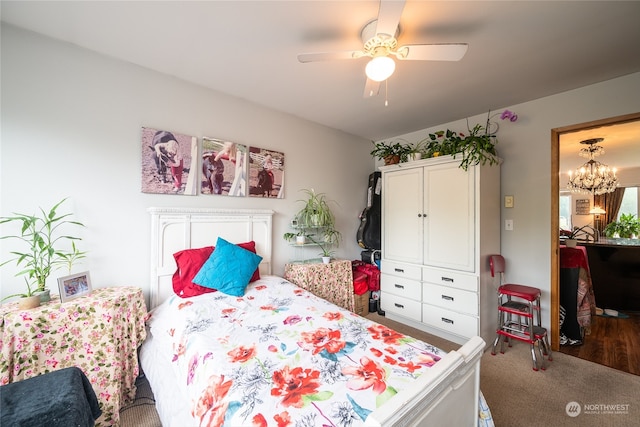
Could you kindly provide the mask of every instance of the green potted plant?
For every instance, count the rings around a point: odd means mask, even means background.
[[[335,222],[335,218],[329,206],[329,201],[324,193],[316,193],[314,189],[305,189],[303,190],[308,196],[306,200],[298,200],[304,203],[303,207],[296,215],[296,220],[299,227],[303,229],[314,227],[326,227],[333,226]]]
[[[40,207],[40,215],[31,215],[14,212],[14,216],[0,218],[0,224],[11,223],[18,223],[21,229],[20,234],[2,236],[0,239],[16,239],[23,242],[26,246],[24,250],[11,252],[15,257],[1,263],[0,268],[11,262],[15,262],[17,267],[22,268],[14,276],[25,276],[26,292],[7,296],[2,300],[14,297],[30,297],[41,292],[43,302],[48,301],[48,290],[46,286],[46,280],[52,272],[66,265],[70,271],[74,262],[85,257],[86,252],[79,251],[74,242],[80,238],[61,233],[61,226],[74,226],[85,227],[82,223],[68,219],[73,214],[69,213],[60,215],[56,211],[66,198],[56,204],[47,212]],[[71,241],[71,250],[62,249],[63,242]]]
[[[319,255],[321,256],[324,263],[328,264],[335,253],[331,248],[334,245],[338,246],[341,239],[341,234],[336,230],[332,228],[326,228],[320,233],[319,238],[314,238],[313,234],[308,235],[307,238],[313,243],[320,247],[321,251],[322,251]]]
[[[587,242],[591,240],[595,241],[596,230],[588,224],[586,224],[580,227],[575,227],[571,230],[561,230],[560,233],[561,240],[563,241],[567,247],[576,247],[579,240]]]
[[[458,154],[462,154],[462,160],[460,164],[460,168],[467,170],[469,166],[480,164],[484,165],[487,161],[491,165],[498,163],[497,153],[495,147],[496,142],[495,136],[485,132],[485,127],[477,125],[470,129],[467,135],[453,131],[449,129],[429,134],[427,138],[421,141],[425,147],[424,149],[425,157],[435,157],[445,155],[451,155],[455,158]]]
[[[297,244],[305,244],[298,241],[298,237],[303,236],[314,244],[320,247],[322,251],[322,256],[331,256],[334,252],[329,250],[331,246],[338,245],[341,238],[340,232],[335,229],[335,217],[330,208],[330,201],[324,193],[318,193],[313,189],[304,189],[302,190],[308,197],[304,200],[297,200],[305,204],[301,210],[297,212],[291,225],[297,231],[284,233],[283,238],[288,241],[292,241],[295,237]]]
[[[460,133],[448,129],[445,131],[438,131],[430,134],[423,140],[419,143],[424,144],[423,157],[435,157],[445,155],[451,155],[455,158],[458,154],[462,154],[462,160],[460,164],[460,168],[467,170],[469,166],[474,166],[479,164],[483,165],[488,162],[491,165],[497,164],[499,160],[497,156],[496,146],[497,142],[496,134],[498,130],[498,124],[490,119],[500,114],[500,119],[515,122],[518,118],[517,114],[505,109],[502,113],[488,114],[486,124],[484,126],[477,124],[471,129],[467,123],[468,134]]]
[[[301,229],[297,232],[293,233],[294,232],[290,232],[284,233],[283,238],[288,241],[291,241],[295,239],[297,244],[301,244],[301,245],[306,243],[306,236],[307,238],[305,231]]]
[[[396,164],[400,162],[405,162],[408,160],[408,156],[416,151],[411,145],[398,142],[390,142],[380,141],[378,142],[374,142],[374,149],[369,153],[373,156],[384,161],[385,165]]]
[[[631,238],[640,235],[640,219],[636,218],[634,214],[621,214],[618,221],[614,221],[610,223],[604,228],[604,232],[607,237],[613,238],[617,237],[622,238]]]

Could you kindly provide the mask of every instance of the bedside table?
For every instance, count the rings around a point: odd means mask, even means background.
[[[60,369],[75,366],[81,369],[91,383],[103,412],[96,422],[96,426],[119,425],[119,408],[134,400],[136,391],[135,380],[139,373],[137,350],[146,337],[145,320],[147,312],[142,289],[133,287],[111,287],[94,289],[90,294],[62,304],[56,294],[50,302],[30,310],[19,310],[16,302],[0,306],[1,321],[0,326],[0,384],[4,385]]]
[[[356,305],[355,300],[357,296],[354,294],[352,268],[352,263],[348,260],[332,260],[329,264],[317,263],[290,263],[285,265],[284,278],[302,288],[311,292],[316,295],[352,312],[356,312]]]

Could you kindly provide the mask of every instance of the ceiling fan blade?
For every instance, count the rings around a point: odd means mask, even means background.
[[[380,82],[369,79],[367,79],[365,86],[363,97],[366,98],[373,97],[378,95],[380,86]]]
[[[404,0],[400,1],[396,0],[381,0],[379,10],[375,34],[386,34],[392,37],[395,37],[396,33],[405,4]]]
[[[397,58],[400,60],[420,60],[443,61],[457,61],[461,60],[467,51],[469,45],[465,43],[452,43],[450,44],[429,44],[407,45],[402,46],[397,49]]]
[[[299,62],[303,63],[323,61],[358,58],[362,56],[362,51],[336,51],[334,52],[324,52],[308,53],[298,54],[298,58]]]

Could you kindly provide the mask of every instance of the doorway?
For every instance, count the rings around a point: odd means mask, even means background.
[[[560,202],[560,147],[562,136],[587,130],[600,128],[633,122],[640,121],[640,112],[626,115],[588,122],[559,128],[552,129],[551,142],[551,170],[552,174],[551,209],[551,249],[551,327],[552,349],[560,352],[560,294],[559,290],[560,278],[559,258]],[[581,349],[572,351],[575,356],[598,363],[611,366],[604,354],[608,351],[607,346],[601,346],[592,352],[586,350],[579,354]],[[602,332],[606,335],[616,333],[605,326]],[[634,323],[637,330],[640,319],[636,318]],[[631,359],[636,360],[640,355],[633,355]],[[630,344],[637,347],[638,342]],[[617,326],[608,326],[612,329]],[[640,375],[638,371],[633,373]],[[621,352],[620,348],[615,351]]]

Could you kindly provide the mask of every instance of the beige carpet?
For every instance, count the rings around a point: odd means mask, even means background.
[[[528,345],[517,342],[503,354],[491,355],[490,351],[486,351],[481,360],[481,389],[491,410],[496,426],[501,427],[575,426],[586,427],[640,427],[640,377],[560,353],[555,353],[546,371],[536,372],[532,370]],[[160,421],[153,405],[153,395],[146,380],[139,379],[136,401],[121,410],[121,427],[161,427]],[[373,313],[368,318],[393,328],[400,332],[426,341],[447,351],[458,348],[459,345],[398,323]],[[581,412],[575,416],[568,416],[567,405]],[[188,427],[184,426],[164,426],[169,427]]]

